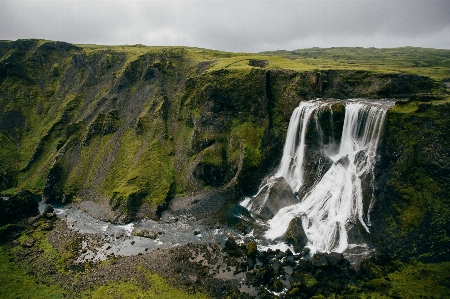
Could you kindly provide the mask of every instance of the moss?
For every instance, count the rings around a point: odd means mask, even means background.
[[[134,130],[127,130],[123,136],[120,143],[121,144],[115,160],[111,166],[101,190],[107,195],[114,198],[116,207],[122,205],[117,202],[126,201],[131,197],[135,199],[137,206],[141,203],[149,203],[158,206],[164,205],[167,199],[174,195],[172,193],[174,178],[174,173],[170,159],[161,143],[156,140],[150,143],[142,144],[140,140],[136,137]],[[143,146],[139,155],[138,154],[141,146]]]
[[[17,183],[17,178],[19,159],[17,152],[17,146],[9,136],[3,133],[0,133],[0,142],[1,146],[0,151],[0,190],[5,190],[14,187]]]
[[[207,148],[201,152],[202,157],[201,158],[200,163],[205,163],[203,164],[211,165],[217,167],[223,167],[225,163],[224,158],[224,151],[225,153],[223,146],[220,144],[213,144],[213,145]]]
[[[261,161],[261,145],[263,133],[263,128],[259,127],[253,123],[246,122],[242,124],[233,126],[230,136],[229,149],[229,161],[233,164],[239,163],[240,155],[243,155],[244,161],[244,168],[250,168],[255,167],[259,165]]]
[[[419,258],[424,261],[432,261],[447,260],[448,252],[447,248],[449,243],[448,218],[450,207],[448,188],[450,186],[448,181],[449,163],[448,158],[445,153],[450,138],[449,131],[445,129],[450,125],[448,118],[450,106],[444,99],[430,103],[431,107],[424,111],[411,109],[411,105],[418,106],[413,102],[397,106],[388,113],[386,124],[386,150],[384,154],[391,159],[393,167],[390,171],[390,176],[385,188],[386,199],[393,209],[384,212],[385,217],[390,219],[390,226],[386,228],[385,236],[383,237],[396,254],[406,259]]]
[[[110,282],[93,290],[87,291],[82,294],[81,298],[148,298],[187,299],[194,298],[198,299],[209,298],[205,295],[200,293],[191,293],[175,288],[169,284],[160,276],[145,270],[142,268],[138,269],[145,274],[146,280],[146,286],[144,289],[141,284],[132,281],[124,282],[125,281],[117,282]]]
[[[255,242],[251,241],[247,244],[247,256],[252,257],[252,256],[256,256],[257,254],[257,244]]]
[[[411,264],[403,265],[396,270],[386,274],[384,277],[371,279],[363,282],[359,288],[353,285],[349,286],[348,296],[352,296],[356,298],[422,298],[426,297],[437,298],[446,298],[450,295],[449,280],[449,269],[450,265],[448,262],[436,264],[425,264],[416,262]]]
[[[3,247],[0,247],[0,281],[2,282],[0,285],[0,298],[52,298],[63,298],[64,292],[62,288],[56,285],[47,285],[36,281],[34,277],[28,274],[15,263],[11,261],[10,255],[8,253]]]

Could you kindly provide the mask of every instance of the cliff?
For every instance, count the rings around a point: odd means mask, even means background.
[[[107,210],[102,217],[122,223],[145,217],[157,218],[174,197],[194,201],[194,196],[221,194],[220,203],[208,211],[213,214],[226,202],[233,202],[245,194],[253,194],[264,176],[278,165],[290,115],[300,101],[317,97],[352,98],[408,97],[412,95],[445,90],[441,82],[419,75],[350,69],[316,70],[309,68],[302,70],[283,68],[275,56],[236,54],[191,48],[171,47],[118,46],[114,47],[81,45],[39,40],[0,41],[0,137],[2,146],[0,164],[0,193],[13,194],[22,189],[28,189],[42,196],[46,201],[81,202],[88,211],[92,206]],[[397,184],[395,174],[401,171],[402,156],[392,156],[392,148],[405,147],[405,151],[418,148],[408,140],[403,144],[394,144],[396,138],[388,137],[386,154],[392,164],[387,187]],[[387,136],[393,136],[399,115],[390,113]],[[441,136],[436,136],[435,143],[444,144]],[[410,127],[418,128],[414,119]],[[389,194],[397,192],[387,188]]]

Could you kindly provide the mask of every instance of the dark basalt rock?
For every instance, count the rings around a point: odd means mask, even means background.
[[[263,191],[257,196],[252,199],[253,206],[251,210],[261,217],[265,219],[269,219],[273,217],[279,210],[285,207],[296,204],[300,201],[294,196],[291,188],[284,178],[281,177],[276,179],[272,186]]]
[[[328,260],[328,254],[326,253],[317,253],[312,257],[311,262],[314,267],[326,267],[329,265]]]
[[[295,217],[297,218],[292,219],[286,232],[284,236],[285,239],[287,243],[291,244],[296,252],[301,252],[304,248],[306,245],[308,241],[308,239],[302,225],[302,222],[300,217]]]
[[[27,190],[23,190],[15,195],[8,197],[4,197],[0,198],[0,225],[4,225],[10,223],[15,223],[21,219],[37,215],[39,213],[37,200],[35,199],[36,195]]]
[[[316,278],[315,278],[309,274],[303,274],[296,272],[295,272],[291,275],[290,282],[293,288],[297,288],[299,293],[303,293],[309,296],[313,295],[317,290],[318,286],[318,282],[317,282]],[[294,291],[294,293],[297,293],[297,291]]]
[[[332,252],[326,256],[328,264],[331,266],[335,266],[340,263],[344,262],[345,259],[342,253]]]
[[[236,241],[233,237],[229,237],[226,242],[225,245],[225,249],[228,250],[235,250],[237,249],[237,245]]]

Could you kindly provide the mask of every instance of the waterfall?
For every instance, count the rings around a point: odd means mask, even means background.
[[[300,216],[308,241],[308,246],[316,250],[344,252],[350,245],[348,239],[348,230],[357,225],[369,233],[370,219],[370,210],[373,204],[373,174],[377,149],[387,109],[394,103],[390,101],[370,101],[358,99],[342,102],[345,106],[345,115],[339,147],[333,152],[326,155],[334,162],[326,173],[311,186],[301,199],[299,203],[282,208],[268,222],[269,228],[265,233],[266,239],[275,239],[284,235],[292,219]],[[304,165],[306,141],[305,136],[313,115],[317,115],[325,107],[331,108],[331,101],[316,100],[301,103],[295,110],[291,118],[284,148],[282,160],[277,172],[269,182],[275,178],[283,177],[291,187],[294,193],[298,191],[304,183]],[[363,197],[363,187],[372,189],[372,197],[368,207],[364,212]],[[369,187],[362,184],[362,178],[369,179]],[[334,137],[330,136],[331,143]]]
[[[321,108],[331,104],[318,100],[313,101],[303,102],[294,111],[290,120],[282,158],[278,171],[275,175],[275,177],[284,177],[294,192],[297,192],[304,182],[304,174],[303,165],[305,153],[305,138],[308,124],[313,113],[318,111]]]

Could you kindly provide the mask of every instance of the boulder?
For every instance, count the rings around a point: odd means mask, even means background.
[[[291,285],[293,289],[297,288],[299,293],[304,293],[309,296],[313,295],[317,290],[318,286],[318,282],[317,281],[314,277],[309,274],[306,274],[297,272],[293,272],[289,280],[291,284]]]
[[[236,241],[233,237],[229,237],[226,242],[225,245],[225,249],[230,250],[235,250],[237,249],[237,245]]]
[[[300,217],[295,217],[297,218],[292,219],[286,232],[284,235],[285,240],[287,243],[292,245],[295,252],[302,252],[302,251],[307,244],[308,243],[308,239],[304,230],[301,219]]]
[[[34,216],[39,214],[38,203],[33,193],[27,190],[22,190],[15,195],[8,197],[4,197],[0,199],[0,226],[10,223],[15,223],[22,219]]]
[[[344,261],[345,259],[342,253],[332,252],[326,256],[329,265],[331,266],[335,266]]]
[[[326,267],[329,265],[328,260],[328,254],[326,253],[316,253],[312,258],[311,262],[314,267]]]
[[[136,236],[153,239],[156,239],[158,234],[154,231],[150,230],[146,228],[137,228],[133,230],[133,235]]]
[[[35,243],[35,240],[31,238],[29,239],[23,244],[25,246],[23,247],[28,247],[28,248],[32,247]]]
[[[268,184],[265,190],[261,191],[256,197],[252,198],[252,205],[251,212],[257,214],[261,217],[265,219],[270,219],[281,209],[285,207],[293,205],[298,203],[299,201],[294,195],[291,188],[284,178],[280,178],[272,179],[272,185]]]

